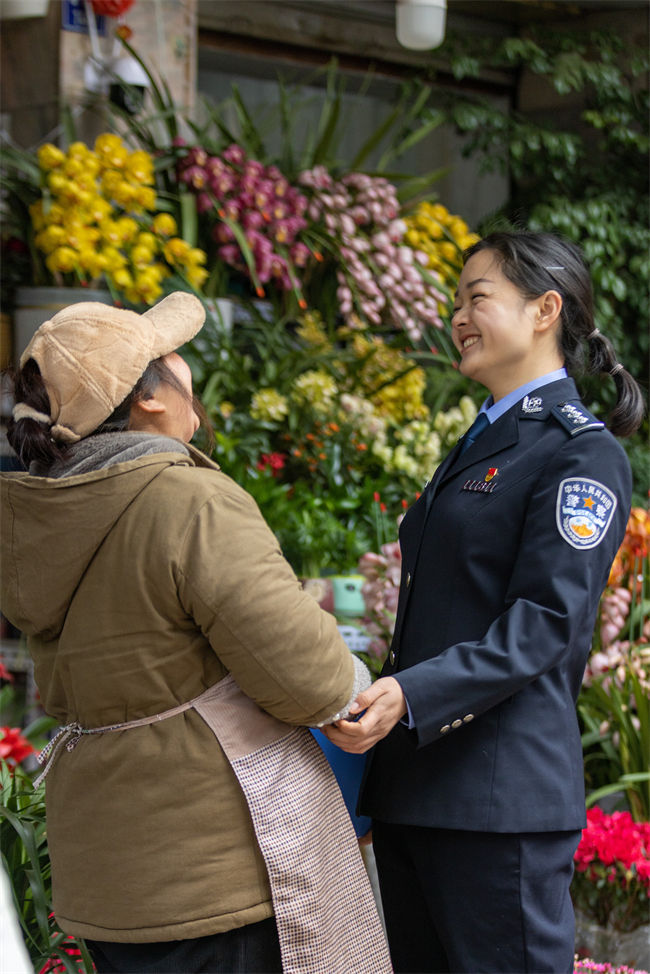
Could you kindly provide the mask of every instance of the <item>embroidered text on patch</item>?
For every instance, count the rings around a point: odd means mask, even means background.
[[[586,478],[567,478],[559,484],[556,508],[556,521],[560,535],[575,549],[588,549],[597,546],[603,539],[608,529],[617,506],[617,499],[611,490],[597,481]]]

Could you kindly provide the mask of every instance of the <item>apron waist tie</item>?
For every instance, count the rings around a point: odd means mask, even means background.
[[[107,725],[95,728],[86,728],[76,721],[61,727],[54,736],[37,755],[37,760],[39,764],[44,766],[42,771],[34,780],[35,788],[45,779],[62,747],[71,752],[83,736],[100,734],[139,727],[165,720],[178,715],[192,708],[212,687],[190,701],[156,714],[130,721]]]

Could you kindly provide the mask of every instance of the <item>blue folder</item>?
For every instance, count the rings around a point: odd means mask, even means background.
[[[340,787],[347,809],[358,837],[365,835],[371,829],[371,818],[367,816],[361,816],[356,813],[356,807],[366,759],[366,754],[353,754],[343,751],[337,747],[319,730],[312,730],[312,734],[325,755]]]

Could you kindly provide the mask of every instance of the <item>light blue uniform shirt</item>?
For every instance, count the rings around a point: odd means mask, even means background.
[[[567,370],[563,367],[548,374],[529,381],[505,396],[494,404],[491,394],[483,403],[478,413],[485,412],[490,423],[493,423],[501,416],[530,393],[537,390],[546,385],[568,377]],[[411,730],[415,725],[409,704],[406,699],[408,726]],[[401,722],[407,723],[406,716]]]
[[[494,404],[491,394],[483,403],[479,412],[485,412],[490,423],[494,423],[504,413],[530,393],[548,384],[568,377],[567,370],[563,367],[550,373],[532,380],[519,387]]]

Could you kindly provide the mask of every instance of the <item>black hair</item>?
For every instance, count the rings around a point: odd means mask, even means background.
[[[150,363],[132,390],[106,420],[94,431],[92,435],[128,430],[132,406],[139,401],[151,398],[161,383],[171,386],[190,403],[197,414],[209,441],[213,443],[213,434],[203,406],[196,396],[191,396],[163,358],[157,358]],[[52,439],[49,426],[44,422],[28,416],[15,421],[12,416],[7,422],[7,439],[23,465],[28,468],[33,461],[41,468],[47,469],[56,461],[62,461],[70,445]],[[22,369],[7,372],[13,381],[15,402],[23,403],[48,416],[51,409],[49,397],[37,363],[34,359],[28,359]]]
[[[590,374],[609,374],[617,385],[617,401],[608,420],[609,429],[618,436],[628,436],[635,432],[641,424],[645,410],[642,392],[635,380],[618,361],[612,343],[595,325],[591,276],[581,250],[577,245],[558,235],[544,232],[520,231],[498,231],[489,234],[464,252],[464,262],[480,251],[489,250],[494,254],[505,277],[528,299],[535,299],[550,290],[557,291],[563,299],[558,340],[567,370],[572,376],[584,371]]]

